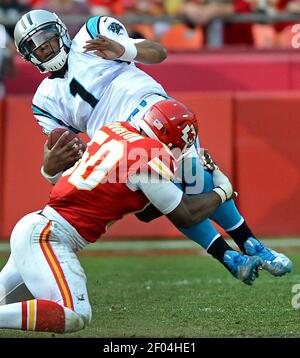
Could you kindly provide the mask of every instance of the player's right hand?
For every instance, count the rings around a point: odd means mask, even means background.
[[[213,182],[215,187],[213,190],[221,197],[222,203],[223,203],[228,200],[237,196],[237,193],[233,191],[233,188],[231,183],[228,178],[219,168],[215,168],[213,172],[212,171],[213,178]]]
[[[76,137],[66,144],[64,144],[65,138],[69,133],[65,132],[60,137],[52,148],[53,149],[48,149],[47,141],[45,142],[44,147],[44,153],[43,166],[44,170],[49,176],[53,176],[60,172],[65,170],[71,167],[78,160],[82,157],[83,153],[83,146]]]
[[[216,163],[213,159],[208,150],[204,148],[200,148],[200,158],[201,158],[204,169],[208,170],[208,171],[212,172],[219,167],[217,165]]]

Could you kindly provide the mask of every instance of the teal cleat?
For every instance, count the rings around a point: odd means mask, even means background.
[[[243,255],[237,251],[231,250],[227,250],[224,255],[224,262],[230,270],[233,275],[234,276],[243,282],[248,285],[252,285],[255,280],[258,276],[258,271],[262,264],[263,263],[260,257],[255,256],[249,257],[251,256]]]
[[[271,274],[275,276],[282,276],[292,271],[292,263],[290,259],[286,256],[271,249],[267,248],[264,244],[252,237],[251,237],[245,242],[244,246],[247,254],[251,256],[256,256],[260,257],[263,261],[262,267]]]

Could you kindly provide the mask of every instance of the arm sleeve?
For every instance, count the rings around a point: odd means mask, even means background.
[[[166,179],[162,179],[161,177],[152,175],[146,172],[142,172],[130,177],[127,185],[131,190],[135,191],[139,190],[143,192],[150,202],[161,212],[166,215],[173,211],[180,203],[182,198],[183,192],[172,182]]]
[[[92,39],[97,39],[98,34],[117,42],[121,44],[125,49],[125,53],[118,59],[115,60],[121,62],[125,62],[128,64],[134,64],[137,50],[135,44],[145,40],[143,39],[134,39],[130,38],[124,25],[118,20],[112,17],[108,16],[96,16],[89,19],[86,23],[86,28],[87,32]],[[97,56],[96,54],[90,52],[86,54],[92,56]],[[129,58],[126,53],[126,49],[131,49],[129,53]]]
[[[94,39],[98,36],[96,35],[99,34],[118,42],[126,41],[129,37],[126,29],[124,25],[118,20],[112,17],[106,16],[96,16],[89,19],[86,24],[86,28],[90,36]]]

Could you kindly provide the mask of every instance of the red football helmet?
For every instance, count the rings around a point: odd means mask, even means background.
[[[195,114],[189,110],[186,106],[178,101],[172,99],[168,99],[155,103],[136,124],[151,138],[157,139],[167,145],[170,150],[177,147],[181,150],[184,150],[194,144],[197,137],[198,129],[198,123]]]

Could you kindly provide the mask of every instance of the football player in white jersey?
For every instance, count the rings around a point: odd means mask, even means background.
[[[90,138],[94,135],[95,130],[112,121],[125,121],[131,118],[137,119],[141,117],[151,105],[167,96],[161,85],[134,65],[134,60],[143,63],[158,63],[165,59],[167,53],[162,46],[151,41],[130,39],[124,26],[117,20],[111,17],[103,16],[97,16],[89,19],[71,42],[65,26],[55,14],[44,10],[33,10],[23,16],[16,25],[14,35],[16,45],[18,50],[23,57],[34,64],[42,73],[51,72],[50,77],[43,80],[36,92],[32,104],[32,110],[34,115],[46,134],[55,128],[62,127],[77,132],[86,132]],[[45,162],[44,169],[47,174],[54,174]],[[102,50],[95,50],[100,46]],[[96,45],[91,42],[96,40]]]
[[[37,67],[42,73],[50,72],[50,76],[42,81],[34,96],[32,107],[34,115],[46,134],[58,126],[77,132],[86,132],[91,138],[97,129],[110,122],[127,121],[138,122],[148,110],[167,97],[166,92],[158,82],[135,66],[134,62],[149,63],[159,63],[165,59],[166,51],[160,44],[146,40],[134,40],[129,37],[123,24],[116,19],[106,16],[97,16],[89,19],[71,42],[65,24],[55,14],[44,10],[33,10],[22,16],[16,25],[14,33],[16,47],[23,58]],[[257,240],[234,204],[233,199],[222,204],[211,217],[215,221],[231,236],[243,252],[252,255],[259,255],[265,262],[264,268],[274,275],[279,276],[290,272],[292,264],[286,256],[272,251]],[[213,186],[212,174],[208,171],[204,171],[195,148],[193,147],[184,157],[184,168],[182,188],[187,194],[196,194],[206,191],[210,191]],[[208,219],[188,229],[179,228],[185,235],[198,243],[219,261],[223,262],[224,240]],[[82,156],[81,145],[75,145],[73,150],[63,150],[60,140],[49,152],[45,144],[44,164],[42,170],[43,176],[53,183],[61,176],[65,162],[78,159]],[[187,143],[194,134],[188,129],[183,135]]]

